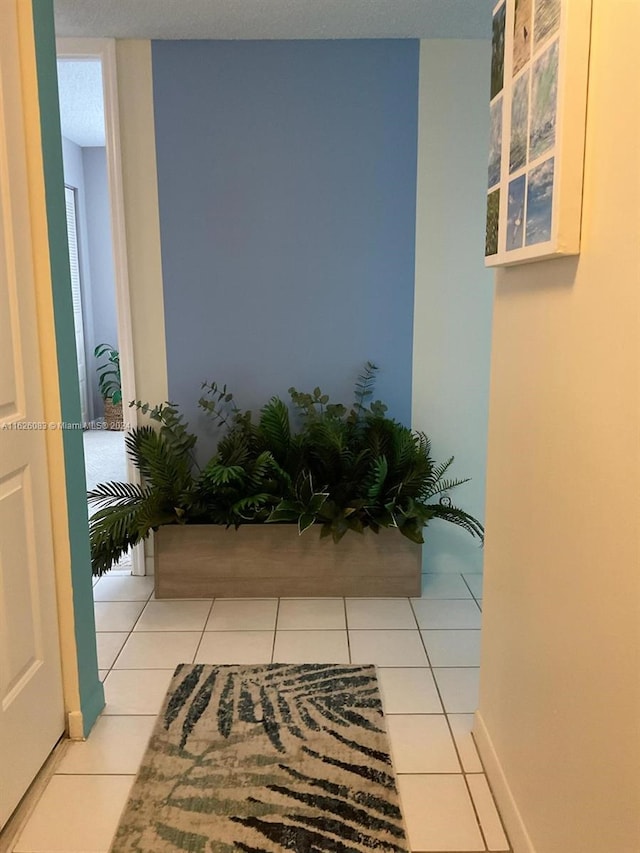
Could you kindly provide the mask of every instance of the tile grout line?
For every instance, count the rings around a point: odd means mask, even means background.
[[[375,628],[369,629],[350,629],[349,625],[345,598],[343,598],[343,605],[345,616],[345,629],[349,653],[349,659],[351,662],[350,635],[350,630],[360,631],[361,630],[418,630],[425,653],[427,665],[423,667],[409,667],[409,669],[428,669],[431,673],[438,697],[443,709],[444,716],[447,718],[447,724],[461,769],[460,773],[465,777],[465,783],[468,793],[485,846],[485,851],[488,846],[471,791],[466,779],[467,776],[475,776],[482,775],[486,777],[484,770],[480,771],[466,771],[461,760],[456,740],[453,734],[449,719],[449,715],[444,706],[440,689],[434,675],[434,668],[430,660],[426,647],[422,633],[423,630],[481,630],[476,628],[470,629],[466,628],[438,629],[421,629],[417,621],[417,617],[412,601],[408,599],[416,624],[416,628],[412,628],[400,629],[396,628],[380,629]],[[120,656],[123,649],[134,630],[135,626],[138,622],[151,599],[152,592],[149,596],[145,601],[142,609],[132,627],[127,633],[127,637],[120,651],[107,671],[108,675],[114,668],[116,663]],[[203,627],[195,658],[206,633],[206,628],[216,599],[212,599],[208,614]],[[280,600],[278,597],[276,608],[276,619],[274,629],[272,649],[272,659],[275,652],[275,643],[278,629],[277,627],[279,615]],[[125,714],[120,715],[109,715],[114,717],[119,716],[123,717],[142,716],[153,717],[156,715],[150,714],[139,715]],[[442,716],[442,712],[429,712],[428,714],[416,713],[411,716],[420,716],[437,715]],[[64,774],[67,775],[132,775],[130,774]],[[448,669],[477,669],[477,667],[468,666],[470,667],[445,667]],[[426,775],[420,773],[400,774],[396,776]],[[161,628],[159,633],[181,633],[179,632],[163,631]],[[477,601],[472,593],[474,602],[480,609]],[[430,773],[429,775],[452,775],[446,774]],[[470,600],[468,599],[440,599],[443,600]],[[313,629],[289,629],[290,630],[315,630]],[[495,800],[489,785],[489,787],[495,806]],[[325,630],[344,630],[342,629],[322,629]],[[394,716],[392,713],[386,716]],[[502,821],[500,817],[500,823],[502,827]]]
[[[460,771],[464,778],[465,788],[472,806],[477,825],[486,850],[488,850],[488,845],[481,823],[480,818],[467,781],[464,766],[460,752],[449,718],[449,714],[446,708],[440,688],[433,669],[422,633],[422,629],[419,629],[419,636],[425,651],[436,690],[443,709],[447,727],[449,732],[456,755],[460,767]]]
[[[468,794],[481,835],[486,850],[489,850],[489,846],[487,840],[482,824],[477,806],[467,779],[467,774],[463,772],[464,784]],[[484,775],[484,773],[480,775]]]
[[[149,602],[153,593],[153,589],[147,598],[148,599],[143,600],[143,606],[140,612],[136,618],[131,628],[128,632],[100,632],[96,630],[96,640],[98,633],[127,633],[127,636],[120,649],[114,658],[111,664],[107,669],[107,673],[102,683],[104,683],[115,667],[115,665],[125,645],[133,632],[135,626],[141,617]],[[96,602],[94,597],[94,608],[96,603],[132,603],[134,602],[123,602],[119,601],[113,602]],[[99,581],[93,588],[94,591],[98,585]],[[140,603],[140,599],[138,599],[135,603]],[[99,580],[102,580],[102,576]]]
[[[482,768],[482,774],[485,779],[496,813],[498,817],[498,821],[508,845],[508,849],[504,851],[499,851],[499,853],[513,853],[511,842],[507,834],[504,822],[495,797],[494,792],[487,774],[479,752],[476,747],[476,751]],[[473,736],[473,732],[471,732],[472,739],[475,747],[475,739]],[[466,774],[469,775],[477,775],[475,774]]]
[[[342,598],[345,623],[345,629],[347,645],[348,657],[349,663],[353,664],[351,648],[350,633],[348,618],[347,600],[345,596]]]
[[[274,664],[275,660],[275,651],[278,628],[279,615],[280,607],[280,602],[281,600],[280,597],[277,598],[275,619],[273,631],[272,647],[271,650],[270,663]]]
[[[206,628],[212,612],[216,599],[217,598],[213,597],[206,617],[204,623],[201,633],[200,639],[197,645],[194,653],[192,662],[194,665],[199,652],[206,633]],[[166,631],[162,633],[170,633]]]
[[[124,647],[130,638],[133,633],[136,624],[138,623],[148,604],[151,599],[151,592],[149,597],[135,620],[128,634],[119,651],[114,659],[110,668],[109,673],[114,669],[116,664],[122,653]]]

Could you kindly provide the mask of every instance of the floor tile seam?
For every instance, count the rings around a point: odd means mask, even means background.
[[[475,597],[470,593],[469,595],[459,596],[437,596],[426,594],[424,594],[419,597],[413,597],[409,600],[416,602],[423,601],[470,601]]]
[[[437,626],[439,627],[419,628],[420,632],[425,631],[481,631],[482,627],[477,628],[473,627],[463,626],[456,627],[446,626]]]
[[[174,671],[175,667],[170,669],[166,667],[155,667],[151,666],[137,667],[132,666],[124,667],[117,667],[113,666],[113,672],[155,672]],[[177,663],[181,664],[190,665],[195,664],[195,660],[182,660]]]
[[[420,624],[414,603],[414,600],[410,599],[409,601],[418,629],[419,633],[422,630]],[[424,642],[421,637],[421,639],[424,647]],[[426,646],[425,648],[425,654],[426,652]],[[421,598],[417,600],[422,600]]]
[[[131,773],[112,771],[95,771],[69,772],[59,771],[51,778],[62,777],[123,777],[134,778],[138,775],[138,771]]]
[[[478,669],[481,667],[477,664],[463,664],[465,665],[455,664],[451,665],[445,664],[432,664],[431,667],[433,670],[438,669]]]
[[[467,791],[478,826],[485,852],[491,850],[485,836],[470,788],[465,778],[465,787]],[[463,771],[462,773],[442,772],[416,773],[396,773],[396,778],[408,776],[452,776],[457,777],[461,775],[465,777],[470,775],[474,776],[486,774],[482,773],[467,773]],[[512,853],[512,849],[510,846],[499,853]],[[470,848],[462,849],[457,853],[470,853]],[[410,848],[412,853],[419,853],[419,848]],[[434,848],[424,853],[439,853]],[[455,851],[448,850],[446,851],[441,851],[441,853],[455,853]],[[402,797],[399,790],[398,792],[402,808]],[[482,851],[477,852],[482,853]]]
[[[473,630],[480,631],[482,630],[482,624],[478,627],[470,626],[467,624],[458,624],[456,625],[440,625],[420,626],[418,630],[423,631],[461,631],[465,630],[469,631]],[[476,605],[477,602],[473,601]]]
[[[436,849],[422,850],[419,848],[408,848],[411,853],[488,853],[486,846],[484,850],[480,850],[477,848],[473,849],[469,848],[455,850],[448,848],[445,850]],[[510,848],[509,850],[499,851],[499,853],[513,853]]]
[[[448,717],[449,713],[446,708],[441,691],[434,674],[433,669],[430,665],[433,680],[440,704],[445,712],[441,715],[445,717],[446,724],[455,752],[457,761],[460,768],[460,772],[464,772],[464,766],[456,740],[454,736],[451,724]],[[425,653],[427,656],[427,661],[429,657],[425,646]]]
[[[112,662],[108,675],[114,669],[117,662],[120,657],[125,646],[133,633],[136,624],[137,624],[145,610],[148,603],[148,600],[143,606],[140,612],[134,622],[117,654]],[[124,632],[111,632],[114,633],[126,633]]]
[[[197,628],[192,629],[153,629],[141,630],[135,631],[136,635],[154,633],[170,634],[173,633],[196,633],[198,634],[203,633],[203,629]],[[133,629],[129,630],[118,630],[96,631],[96,634],[115,633],[126,633],[128,634],[133,633]]]
[[[102,633],[127,633],[127,636],[123,642],[118,652],[112,661],[109,667],[105,668],[102,668],[102,671],[106,671],[107,675],[105,676],[105,680],[113,669],[118,658],[130,636],[130,632],[99,632]],[[97,636],[98,632],[96,632],[96,642],[97,640]]]
[[[389,712],[385,711],[384,713],[385,717],[392,716],[448,716],[448,713],[445,711],[425,711],[407,712],[403,711],[395,712]],[[458,713],[464,713],[462,712],[448,712],[453,714]]]
[[[418,635],[420,639],[421,644],[424,651],[429,668],[433,671],[433,667],[431,661],[428,650],[427,651],[425,640],[422,634],[422,631],[419,627],[418,631]],[[442,699],[440,696],[440,700],[442,703]]]
[[[474,597],[472,592],[470,590],[470,595],[462,597],[456,596],[445,596],[439,597],[429,598],[425,596],[413,596],[408,599],[411,603],[424,601],[426,600],[441,601],[470,601]]]
[[[448,770],[444,771],[396,771],[395,774],[398,777],[402,777],[445,776],[451,776],[460,777],[464,775],[484,775],[479,773],[473,774],[467,774],[462,770],[452,771],[454,770]],[[81,773],[76,775],[82,775]]]
[[[216,599],[208,597],[192,598],[154,598],[150,597],[146,603],[177,603],[204,602],[208,602],[212,605]]]
[[[151,672],[166,671],[174,672],[177,665],[176,666],[166,667],[145,667],[141,668],[131,667],[123,667],[118,669],[117,672],[125,672],[129,671],[138,672],[142,672],[147,671]],[[120,716],[127,716],[125,713]],[[152,715],[147,714],[148,717]],[[180,662],[183,663],[189,663],[187,662]]]
[[[485,833],[477,806],[467,779],[467,774],[464,774],[464,781],[477,823],[486,849],[489,850],[489,845]]]
[[[125,599],[121,598],[113,599],[94,599],[94,604],[117,603],[130,603],[143,604],[143,608],[151,599],[152,591],[148,598],[143,599],[139,598],[135,599]]]
[[[204,629],[201,633],[201,635],[196,647],[193,657],[192,664],[196,661],[205,636],[205,632]]]
[[[410,611],[413,617],[413,620],[417,629],[419,630],[420,628],[415,610],[413,607],[409,598],[407,598],[407,603],[408,601]]]
[[[485,849],[488,850],[489,846],[481,821],[479,813],[472,795],[471,789],[467,781],[467,775],[476,775],[475,773],[471,774],[467,773],[458,743],[453,730],[453,727],[449,718],[449,712],[446,715],[446,723],[464,778],[464,782],[473,810]],[[440,694],[440,690],[434,672],[434,680],[444,708],[444,702]],[[484,767],[481,763],[482,771],[482,775],[486,776],[484,772]]]
[[[347,602],[347,598],[343,596],[342,600],[343,604],[343,610],[345,622],[345,628],[347,644],[347,648],[349,663],[353,664],[352,656],[351,643],[349,632],[348,619]]]
[[[214,596],[212,599],[213,603],[218,602],[247,602],[264,601],[275,602],[280,600],[280,598],[276,596],[266,597],[267,596],[259,597],[228,597]],[[207,600],[205,599],[189,599],[192,600]]]
[[[123,717],[121,718],[132,717],[139,717],[144,716],[155,719],[158,717],[158,714],[129,714],[121,713],[119,714],[114,714],[106,715],[110,718]],[[80,744],[87,743],[95,729],[93,729],[84,741],[70,741],[71,744],[76,743]],[[100,715],[97,720],[104,718],[104,715]]]
[[[494,805],[497,814],[499,822],[508,844],[510,844],[505,825],[502,815],[498,807],[498,803],[489,777],[486,771],[485,766],[480,751],[477,747],[475,736],[474,736],[473,729],[470,733],[482,770],[482,774],[486,781],[490,793],[491,799]],[[509,846],[508,850],[503,851],[499,851],[499,853],[513,853],[511,846]],[[469,775],[476,775],[471,773]]]
[[[306,631],[344,631],[348,630],[344,626],[337,628],[318,625],[304,627],[300,626],[283,628],[279,627],[275,629],[279,632]],[[238,629],[229,629],[233,631]]]
[[[449,712],[445,704],[441,690],[437,680],[435,672],[433,667],[421,632],[420,633],[421,641],[425,650],[425,654],[427,657],[436,691],[441,705],[445,712],[446,723],[453,745],[460,768],[464,773],[464,765],[453,730],[449,717]]]
[[[454,630],[457,631],[472,631],[481,632],[483,627],[475,628],[464,627],[458,628],[442,627],[438,627],[434,628],[430,627],[428,628],[421,628],[418,630],[427,632],[434,631],[450,631]]]
[[[268,632],[287,633],[305,631],[340,632],[348,630],[344,628],[320,628],[314,627],[312,628],[289,628],[285,629],[281,628],[240,628],[226,629],[216,628],[205,630],[204,633],[222,633],[226,634],[239,633],[255,633],[259,632],[264,633]]]
[[[420,630],[418,628],[412,627],[401,626],[395,627],[378,627],[371,626],[367,627],[347,627],[348,631],[412,631]]]
[[[276,609],[275,622],[271,646],[271,653],[269,661],[270,663],[274,663],[276,642],[277,636],[277,627],[280,609],[280,598],[276,598]]]
[[[473,599],[474,598],[475,600],[475,594],[471,588],[464,574],[461,573],[461,575],[462,579],[469,591]],[[481,574],[483,573],[479,573],[477,574]]]
[[[405,628],[394,627],[378,628],[373,627],[361,628],[332,628],[314,627],[304,628],[300,627],[292,628],[185,628],[138,628],[135,632],[136,634],[155,633],[225,633],[278,631],[282,632],[301,631],[346,631],[350,632],[371,631],[403,631],[407,632],[416,631],[420,632],[439,631],[454,631],[481,632],[482,628],[471,628],[467,626],[457,627]],[[96,630],[96,634],[101,633],[132,633],[134,628],[122,630],[113,629],[109,630]]]

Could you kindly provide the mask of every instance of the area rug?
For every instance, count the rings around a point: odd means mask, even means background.
[[[196,853],[277,853],[281,851],[355,853],[374,850],[404,853],[408,850],[389,751],[374,667],[357,665],[281,664],[242,666],[179,665],[176,671],[112,845],[112,853],[167,853],[174,850]]]

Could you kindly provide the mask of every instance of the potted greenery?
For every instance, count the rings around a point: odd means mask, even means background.
[[[95,347],[94,352],[95,358],[106,358],[97,368],[99,390],[104,404],[104,415],[106,427],[112,430],[122,430],[123,416],[121,379],[118,350],[108,343],[102,343]]]
[[[102,575],[125,551],[155,531],[156,597],[290,595],[417,595],[420,587],[420,546],[425,526],[435,517],[456,524],[482,540],[483,525],[465,511],[452,505],[446,493],[467,480],[445,478],[454,457],[438,465],[431,459],[429,438],[387,417],[381,401],[371,402],[376,367],[369,362],[356,384],[353,406],[331,403],[318,387],[311,394],[289,389],[296,416],[280,398],[272,397],[254,422],[251,412],[240,409],[225,386],[205,382],[199,404],[223,431],[213,458],[200,467],[193,458],[197,437],[189,431],[175,404],[166,403],[153,407],[139,401],[130,403],[159,426],[137,426],[125,438],[129,455],[142,475],[143,484],[102,483],[87,495],[98,508],[90,521],[93,572]]]

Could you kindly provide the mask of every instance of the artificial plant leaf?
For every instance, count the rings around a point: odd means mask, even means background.
[[[300,535],[306,530],[314,524],[315,520],[315,515],[311,513],[305,513],[300,515],[298,519],[298,529]]]
[[[356,515],[353,515],[348,518],[347,524],[349,529],[361,534],[363,534],[365,529],[363,522],[360,517]]]
[[[309,502],[308,507],[310,513],[317,514],[322,508],[325,503],[329,497],[329,492],[315,492]]]
[[[408,522],[398,527],[400,533],[413,542],[420,544],[424,542],[422,525],[412,521],[413,522]]]
[[[295,505],[286,502],[282,502],[274,508],[267,519],[267,522],[293,522],[297,520],[300,514],[300,509]]]

